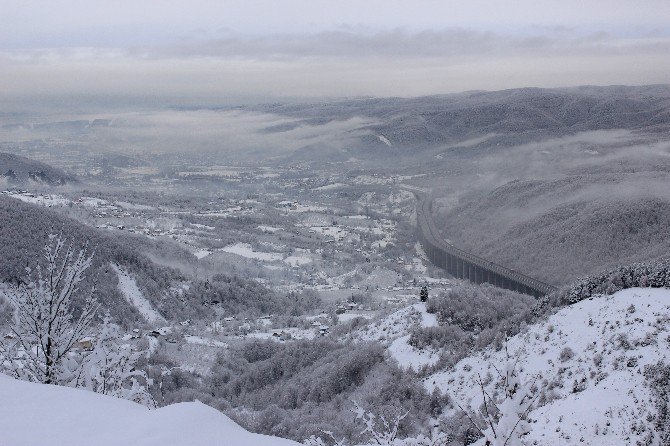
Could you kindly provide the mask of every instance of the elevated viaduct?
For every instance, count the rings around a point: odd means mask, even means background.
[[[439,234],[432,217],[432,198],[427,194],[413,190],[418,200],[417,211],[417,225],[420,242],[426,254],[433,264],[445,270],[451,275],[457,278],[465,279],[477,284],[486,283],[499,287],[538,297],[548,294],[557,289],[550,285],[472,254],[456,247],[449,243]]]

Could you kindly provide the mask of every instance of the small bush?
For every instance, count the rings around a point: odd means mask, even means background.
[[[575,355],[574,351],[569,347],[565,347],[561,352],[559,356],[559,360],[562,362],[565,362],[573,358]]]

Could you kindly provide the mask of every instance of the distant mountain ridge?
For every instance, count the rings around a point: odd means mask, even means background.
[[[335,101],[326,103],[276,104],[252,107],[254,110],[299,118],[304,125],[321,125],[331,121],[344,120],[359,116],[379,119],[379,123],[365,128],[370,131],[370,137],[361,138],[361,147],[385,149],[387,154],[389,147],[413,151],[453,144],[486,134],[499,135],[482,145],[505,144],[511,135],[510,143],[517,144],[521,135],[556,136],[585,131],[615,129],[645,129],[656,133],[670,130],[670,85],[652,85],[638,87],[620,86],[600,87],[588,86],[559,89],[525,88],[497,91],[477,91],[448,95],[407,98],[375,98]],[[267,132],[282,132],[286,128],[266,128]]]

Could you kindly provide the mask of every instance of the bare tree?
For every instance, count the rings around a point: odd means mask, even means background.
[[[479,376],[479,385],[483,400],[483,407],[481,415],[483,419],[483,424],[474,420],[478,417],[471,414],[459,405],[459,407],[466,415],[475,428],[483,435],[485,446],[522,446],[526,435],[530,432],[530,425],[528,421],[528,416],[538,395],[533,392],[535,381],[525,384],[520,381],[519,374],[516,367],[518,359],[512,362],[506,345],[505,344],[506,361],[504,371],[493,366],[499,376],[502,389],[502,395],[492,395],[487,392],[483,380]]]
[[[88,254],[86,244],[77,253],[62,235],[58,236],[51,234],[45,244],[43,262],[33,270],[27,268],[27,278],[17,284],[11,284],[6,291],[7,296],[15,308],[14,321],[11,329],[15,340],[14,345],[0,345],[0,364],[18,378],[49,384],[65,384],[76,377],[77,364],[70,364],[70,354],[78,341],[87,335],[90,324],[98,307],[95,297],[95,285],[86,291],[80,290],[80,285],[85,278],[85,274],[91,265],[93,256]],[[83,299],[78,318],[73,317],[73,304],[76,298]]]
[[[356,415],[356,420],[360,421],[365,425],[365,429],[360,433],[369,435],[371,441],[379,445],[393,445],[397,437],[400,424],[405,417],[410,413],[408,412],[398,415],[392,420],[387,420],[384,415],[377,417],[374,413],[367,411],[354,401],[355,408],[351,411]]]
[[[409,412],[396,415],[391,421],[382,415],[378,416],[373,413],[361,407],[357,402],[353,401],[355,407],[351,410],[355,415],[355,419],[365,425],[364,431],[359,432],[363,435],[367,435],[369,444],[374,444],[382,446],[442,446],[446,445],[449,439],[447,435],[439,430],[437,426],[434,426],[430,433],[430,437],[422,434],[413,438],[398,439],[398,432],[402,420],[406,418]],[[329,431],[323,431],[324,435],[333,446],[346,446],[345,439],[337,440],[333,433]],[[312,436],[303,443],[306,446],[326,446],[327,442],[320,437]]]
[[[327,446],[327,443],[321,438],[313,435],[304,441],[303,446]],[[337,440],[334,435],[331,431],[322,431],[326,436],[331,439],[333,446],[347,446],[344,439]]]

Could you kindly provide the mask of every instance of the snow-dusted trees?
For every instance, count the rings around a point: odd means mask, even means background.
[[[441,446],[446,445],[449,439],[447,435],[435,427],[429,436],[421,435],[413,438],[398,438],[400,423],[408,416],[409,412],[399,413],[389,419],[383,415],[377,415],[373,412],[365,409],[354,401],[354,407],[352,410],[355,416],[355,420],[363,424],[364,428],[361,432],[362,436],[367,437],[367,444],[385,446]],[[310,446],[325,446],[328,444],[335,446],[347,446],[344,439],[338,440],[332,432],[324,431],[324,434],[327,439],[328,443],[320,437],[312,436],[305,441],[303,445]]]
[[[83,387],[95,392],[109,395],[134,401],[147,406],[154,406],[154,402],[144,385],[148,380],[146,373],[134,368],[141,354],[132,350],[130,345],[118,343],[121,336],[119,327],[111,322],[111,318],[107,314],[98,333],[93,349],[83,360],[81,369],[76,383],[76,387]]]
[[[578,280],[559,296],[562,304],[572,304],[588,298],[596,294],[612,294],[619,290],[634,287],[650,287],[655,288],[670,287],[670,259],[648,263],[637,263],[621,266],[601,274],[591,276]]]
[[[393,445],[398,435],[398,429],[402,420],[408,415],[408,411],[398,415],[389,421],[384,415],[376,416],[373,412],[367,411],[361,407],[358,403],[354,402],[355,408],[353,411],[357,420],[361,422],[365,425],[365,429],[360,433],[369,435],[371,441],[378,445]]]
[[[83,387],[96,392],[133,400],[149,406],[153,405],[153,401],[140,381],[146,381],[146,373],[134,369],[140,354],[132,351],[129,345],[119,345],[120,334],[119,327],[113,324],[108,314],[95,337],[91,325],[98,306],[95,296],[95,285],[83,290],[81,285],[92,262],[93,256],[88,254],[86,245],[77,252],[63,236],[50,235],[44,249],[44,257],[33,270],[28,269],[26,279],[10,285],[3,292],[13,305],[14,316],[11,339],[0,344],[0,365],[3,370],[12,374],[17,378],[44,383]],[[88,337],[93,344],[91,351],[75,348],[80,341]]]
[[[657,444],[666,445],[670,444],[670,365],[662,362],[657,362],[659,363],[646,365],[644,369],[645,382],[649,389],[654,400],[655,414],[651,415],[653,424],[653,428],[649,429],[648,444]]]
[[[83,291],[80,286],[92,261],[92,255],[88,255],[86,245],[77,252],[62,236],[50,235],[48,241],[45,245],[43,261],[33,270],[27,269],[27,279],[16,284],[10,284],[6,293],[8,298],[15,308],[14,321],[11,328],[15,341],[12,345],[3,344],[0,348],[0,360],[6,370],[19,378],[50,384],[68,384],[76,377],[77,364],[72,364],[69,355],[79,340],[89,334],[89,327],[98,306],[95,297],[95,286]],[[76,299],[82,299],[78,317],[73,317],[73,304]]]

